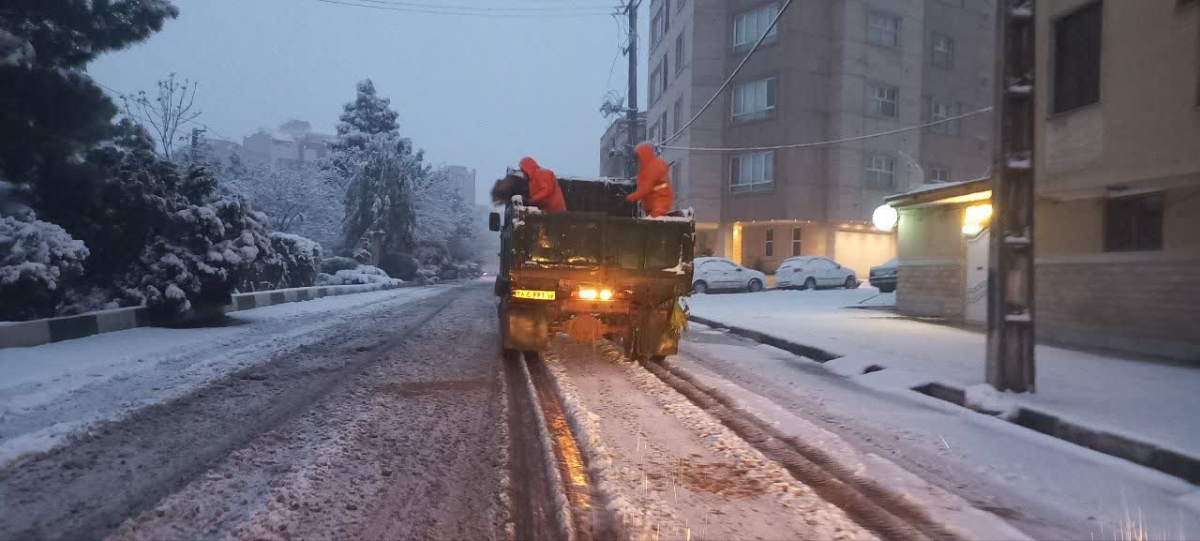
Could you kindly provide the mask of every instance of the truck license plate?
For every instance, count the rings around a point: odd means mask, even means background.
[[[555,291],[526,290],[518,289],[513,291],[513,297],[516,298],[538,300],[555,300]]]

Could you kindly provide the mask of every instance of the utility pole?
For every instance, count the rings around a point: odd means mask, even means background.
[[[199,161],[199,157],[200,137],[206,130],[199,128],[193,128],[191,135],[190,146],[191,161],[195,163]]]
[[[633,147],[638,144],[637,137],[638,118],[637,79],[638,64],[637,60],[638,52],[638,37],[637,12],[641,0],[627,0],[624,9],[628,19],[628,46],[624,49],[628,59],[627,119],[628,137],[625,156],[626,162],[626,176],[631,179],[637,176],[637,164]]]
[[[1033,165],[1035,113],[1034,104],[1035,45],[1034,0],[1001,0],[997,2],[996,71],[994,89],[995,111],[992,199],[995,210],[990,238],[987,363],[987,382],[1000,391],[1035,392],[1034,273],[1034,245],[1033,230],[1035,194]]]

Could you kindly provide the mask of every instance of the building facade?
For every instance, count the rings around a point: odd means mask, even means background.
[[[607,178],[626,178],[626,151],[629,146],[628,142],[627,119],[622,116],[613,121],[600,139],[600,176]],[[634,144],[646,140],[646,113],[641,111],[638,115],[638,124],[635,135],[636,140]]]
[[[285,129],[299,124],[307,125],[307,123],[293,121],[282,126],[280,130],[273,131],[264,129],[252,135],[243,138],[242,146],[246,152],[246,157],[279,168],[295,168],[316,162],[328,156],[329,146],[336,138],[330,135],[315,133],[302,129]]]
[[[697,209],[700,250],[715,252],[768,272],[793,255],[827,255],[865,276],[869,268],[895,256],[895,236],[869,226],[870,216],[884,196],[904,192],[928,182],[948,182],[984,176],[990,159],[989,115],[981,114],[927,128],[878,138],[854,139],[865,135],[907,128],[985,108],[991,101],[992,7],[990,0],[850,0],[835,2],[796,1],[768,34],[766,30],[783,2],[756,0],[652,0],[648,121],[651,140],[669,140],[662,157],[672,162],[678,205]],[[687,129],[679,131],[702,108],[765,32],[764,43],[712,106]],[[806,148],[772,149],[759,147],[830,141],[843,141]]]
[[[1200,362],[1200,256],[1200,1],[1038,0],[1036,8],[1035,139],[1034,314],[1038,341]],[[990,209],[990,181],[984,180],[890,197],[888,202],[900,211],[897,309],[903,313],[977,324],[986,323],[980,297],[988,255],[973,247],[980,235],[970,222],[971,207]]]
[[[1035,218],[1037,330],[1039,338],[1200,360],[1200,283],[1196,279],[1200,265],[1200,2],[1193,0],[1039,0],[1035,11],[1037,36],[1035,175],[1038,199]]]

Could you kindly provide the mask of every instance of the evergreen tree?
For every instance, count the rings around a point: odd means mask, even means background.
[[[87,64],[102,53],[118,50],[142,40],[160,29],[166,19],[178,16],[178,10],[167,0],[7,0],[0,12],[0,142],[0,180],[32,185],[32,202],[41,218],[57,223],[60,217],[85,211],[90,197],[94,195],[96,178],[78,158],[111,135],[111,120],[118,110],[84,71]]]
[[[415,226],[414,185],[428,173],[421,151],[416,151],[409,139],[400,136],[396,112],[390,109],[390,100],[378,96],[372,82],[367,80],[359,83],[355,101],[346,104],[337,130],[339,139],[332,145],[331,171],[345,191],[345,212],[343,227],[346,249],[362,263],[377,265],[392,274],[404,275],[407,267],[401,260],[408,259],[416,247]]]

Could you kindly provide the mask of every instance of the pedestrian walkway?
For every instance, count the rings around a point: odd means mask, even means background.
[[[856,290],[772,291],[755,294],[696,296],[689,300],[693,315],[826,351],[841,358],[828,362],[831,369],[854,367],[860,375],[863,367],[887,368],[910,387],[937,382],[952,389],[969,390],[985,382],[985,337],[984,333],[900,317],[886,310],[847,308],[872,306],[879,308],[894,304],[894,294],[880,295],[876,288],[864,287]],[[1200,457],[1200,368],[1126,357],[1102,355],[1056,347],[1037,346],[1037,393],[1030,395],[1000,395],[1002,401],[1052,415],[1077,426],[1146,443],[1192,457]]]

